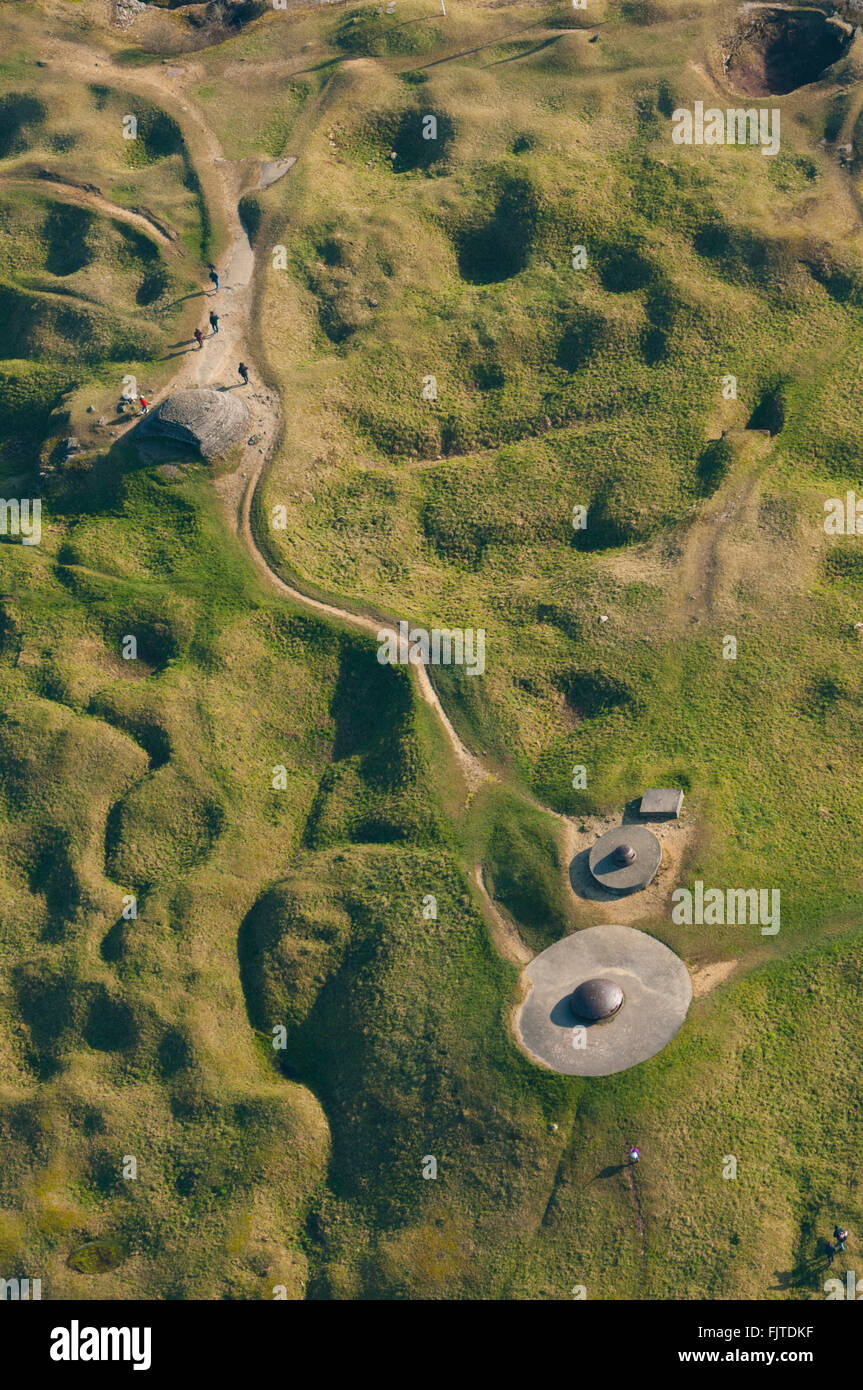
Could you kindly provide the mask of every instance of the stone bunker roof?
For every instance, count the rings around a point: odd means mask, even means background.
[[[241,439],[248,425],[248,411],[244,402],[232,391],[203,388],[183,390],[169,395],[157,408],[153,425],[157,432],[197,447],[204,458],[215,457],[226,452]]]

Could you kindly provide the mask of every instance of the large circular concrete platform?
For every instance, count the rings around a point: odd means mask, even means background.
[[[640,931],[617,925],[602,925],[581,930],[548,947],[525,968],[530,990],[516,1017],[516,1031],[521,1044],[532,1060],[560,1073],[601,1077],[628,1069],[656,1054],[675,1036],[684,1021],[693,995],[687,966],[666,945]],[[623,993],[623,1003],[609,1016],[590,1023],[574,1012],[572,994],[586,982],[617,984]]]
[[[596,841],[589,853],[589,868],[594,878],[604,887],[623,894],[634,892],[646,886],[655,877],[662,859],[661,845],[657,837],[647,827],[629,824],[617,827],[607,832]]]

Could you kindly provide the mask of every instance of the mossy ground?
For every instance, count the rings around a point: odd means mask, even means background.
[[[821,530],[823,498],[860,484],[861,252],[856,183],[817,142],[853,117],[829,84],[783,98],[783,152],[676,149],[667,137],[670,110],[709,95],[696,68],[714,36],[711,14],[684,6],[591,9],[460,6],[446,20],[400,2],[397,23],[369,9],[272,13],[196,59],[194,98],[232,159],[302,156],[290,178],[257,195],[257,354],[282,393],[286,431],[258,513],[286,504],[290,528],[266,535],[268,552],[312,589],[429,625],[487,628],[487,674],[440,673],[440,693],[458,728],[500,776],[463,811],[445,741],[402,673],[378,666],[372,646],[265,593],[218,509],[206,468],[178,459],[174,475],[102,440],[46,497],[42,545],[0,547],[2,912],[0,916],[0,1273],[41,1277],[47,1297],[289,1297],[566,1298],[581,1283],[593,1299],[819,1296],[817,1242],[835,1223],[863,1227],[858,1177],[860,928],[860,571],[850,539],[830,544]],[[14,113],[0,158],[2,281],[4,487],[29,464],[61,396],[84,428],[83,402],[141,364],[154,375],[201,282],[213,214],[191,127],[150,102],[139,159],[122,142],[126,65],[108,65],[99,91],[35,66],[42,22],[130,53],[129,38],[101,30],[99,4],[7,5],[13,35],[1,85]],[[646,924],[692,963],[740,958],[733,982],[693,1004],[686,1026],[665,1052],[628,1074],[584,1083],[535,1069],[510,1041],[518,974],[495,953],[471,883],[474,863],[535,950],[591,919],[567,887],[558,823],[534,802],[577,816],[622,807],[649,784],[684,786],[697,833],[682,881],[782,888],[782,931],[672,927],[669,912]],[[28,163],[95,184],[120,207],[144,206],[178,232],[176,258],[126,225],[19,181]],[[625,1140],[639,1142],[642,1230],[619,1165]],[[421,145],[425,115],[438,117],[439,159]],[[288,245],[289,270],[271,268],[270,247]],[[589,507],[588,531],[572,529],[573,505]],[[573,790],[573,765],[588,767],[587,790]],[[726,374],[738,377],[738,400],[721,397]],[[123,660],[126,635],[138,637],[138,661]]]

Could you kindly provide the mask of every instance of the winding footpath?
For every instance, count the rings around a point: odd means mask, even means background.
[[[121,72],[114,68],[107,53],[56,40],[46,51],[67,73],[89,82],[99,81],[158,98],[180,126],[199,175],[205,198],[218,210],[229,237],[229,249],[219,265],[223,288],[217,296],[206,295],[205,306],[219,309],[220,333],[207,338],[203,351],[182,351],[183,362],[169,384],[151,398],[154,405],[168,393],[193,386],[224,388],[227,376],[236,384],[236,363],[243,359],[250,367],[252,378],[261,379],[250,348],[247,329],[252,311],[256,257],[239,215],[239,200],[248,189],[249,172],[225,159],[220,143],[188,93],[160,67]],[[286,598],[309,611],[377,638],[380,632],[397,633],[397,628],[370,616],[317,599],[285,580],[269,562],[255,538],[251,519],[255,497],[264,482],[276,450],[280,407],[276,394],[266,391],[253,394],[250,402],[256,446],[248,446],[236,472],[243,486],[239,507],[231,522],[246,546],[259,573]],[[463,777],[468,798],[484,783],[496,780],[459,737],[431,681],[426,665],[412,666],[418,694],[433,711],[443,731]],[[479,864],[475,874],[497,950],[520,968],[533,957],[514,925],[498,910],[486,888]],[[133,419],[118,429],[118,437],[134,429],[140,421]],[[257,172],[267,178],[266,165]]]
[[[201,330],[206,332],[208,311],[215,308],[220,318],[219,333],[207,336],[203,350],[189,350],[187,344],[176,344],[179,367],[166,387],[147,396],[155,406],[168,393],[190,387],[242,390],[250,411],[250,438],[236,471],[215,481],[234,531],[242,539],[259,574],[282,595],[301,608],[379,640],[379,634],[398,634],[393,624],[312,596],[288,581],[272,566],[254,533],[255,502],[278,450],[282,408],[277,392],[264,386],[250,347],[256,256],[239,216],[240,197],[285,175],[295,160],[274,163],[234,162],[226,159],[219,140],[173,68],[117,69],[106,52],[55,39],[44,50],[51,63],[83,81],[108,84],[155,100],[176,119],[196,168],[205,200],[227,230],[228,249],[220,259],[220,291],[202,293]],[[420,663],[412,669],[418,695],[432,710],[444,734],[462,776],[468,802],[479,788],[498,779],[462,741],[444,708],[425,665]],[[481,863],[475,863],[473,877],[494,944],[501,955],[521,970],[535,955],[522,938],[514,921],[496,905],[486,884]],[[526,795],[529,805],[553,818],[560,825],[562,853],[567,865],[578,847],[574,821]],[[77,196],[116,217],[118,210],[93,189],[77,190]],[[240,388],[236,367],[241,359],[251,367],[252,387]],[[141,225],[147,210],[135,210],[125,218]],[[135,428],[139,421],[133,418],[119,427],[118,436]],[[148,227],[162,241],[171,228]],[[76,196],[72,189],[64,189],[66,196]]]

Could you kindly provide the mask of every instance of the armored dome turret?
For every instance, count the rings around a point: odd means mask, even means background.
[[[611,1017],[622,1005],[624,996],[621,987],[615,982],[607,978],[592,978],[583,982],[571,993],[570,1004],[573,1014],[580,1020],[594,1022]]]

